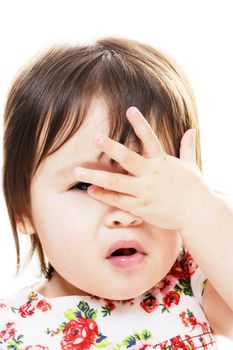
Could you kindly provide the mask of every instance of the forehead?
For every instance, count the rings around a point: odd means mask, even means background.
[[[90,106],[87,114],[85,119],[83,123],[79,129],[76,134],[77,138],[74,137],[74,144],[79,139],[83,141],[88,141],[90,137],[89,136],[96,133],[102,133],[107,134],[109,129],[109,124],[107,114],[107,110],[104,103],[101,99],[94,99]]]
[[[109,125],[106,109],[103,102],[100,100],[95,100],[90,107],[86,117],[83,123],[77,132],[55,152],[49,155],[39,167],[37,173],[37,177],[42,173],[54,173],[55,171],[61,174],[66,174],[63,170],[67,169],[67,175],[73,167],[78,166],[81,164],[86,165],[94,164],[99,162],[101,155],[99,151],[95,146],[93,141],[96,134],[101,133],[108,135]]]

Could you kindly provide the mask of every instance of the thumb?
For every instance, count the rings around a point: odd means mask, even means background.
[[[186,131],[183,136],[180,143],[180,159],[186,162],[191,162],[196,164],[196,129],[190,129]]]

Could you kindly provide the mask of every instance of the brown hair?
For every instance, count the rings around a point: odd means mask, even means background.
[[[167,153],[179,156],[180,141],[185,131],[190,128],[195,128],[197,132],[196,152],[198,165],[201,170],[200,138],[196,108],[192,90],[184,74],[171,58],[148,45],[132,40],[117,38],[105,38],[88,45],[57,45],[41,53],[20,71],[11,86],[5,108],[4,121],[3,160],[3,190],[14,237],[17,255],[17,274],[21,266],[19,238],[16,227],[16,217],[20,218],[27,217],[33,222],[31,211],[30,185],[33,177],[42,161],[49,155],[56,151],[77,131],[84,121],[93,98],[100,96],[104,98],[109,118],[109,136],[125,145],[133,137],[141,152],[141,142],[136,136],[125,115],[127,108],[136,105],[152,126],[158,137],[162,140]],[[52,265],[46,261],[37,231],[31,237],[31,247],[28,258],[30,260],[36,251],[40,261],[41,273],[47,278],[51,277],[53,270]]]

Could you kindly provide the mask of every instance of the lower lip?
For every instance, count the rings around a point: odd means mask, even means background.
[[[116,267],[121,268],[125,268],[134,267],[141,263],[144,260],[145,256],[146,255],[138,252],[137,253],[127,256],[110,256],[108,259],[110,263]]]

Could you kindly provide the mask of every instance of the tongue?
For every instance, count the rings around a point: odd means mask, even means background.
[[[137,252],[136,251],[134,248],[120,248],[122,249],[118,249],[111,254],[111,256],[127,256],[132,255]]]

